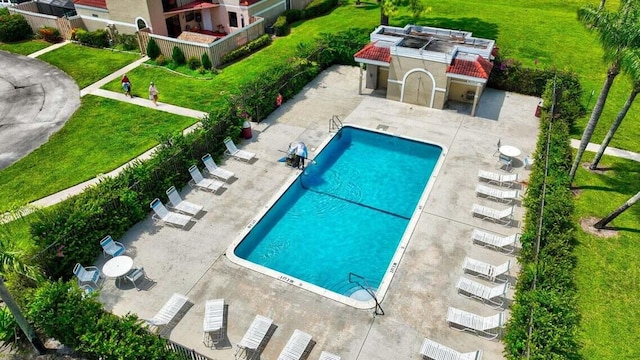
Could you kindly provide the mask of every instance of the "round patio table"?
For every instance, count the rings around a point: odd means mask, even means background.
[[[516,157],[520,155],[521,151],[517,148],[513,146],[508,145],[504,145],[499,148],[499,152],[503,155],[510,157]]]
[[[114,257],[106,262],[102,267],[102,271],[105,276],[109,278],[115,278],[118,283],[122,277],[128,273],[133,267],[133,259],[128,256],[122,255]]]

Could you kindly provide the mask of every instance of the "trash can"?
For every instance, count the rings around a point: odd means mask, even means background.
[[[541,116],[541,112],[543,104],[543,101],[540,101],[536,107],[535,111],[534,116],[538,118]]]
[[[252,138],[252,134],[251,125],[249,121],[245,121],[243,124],[242,129],[242,134],[245,140],[246,139],[250,139]]]

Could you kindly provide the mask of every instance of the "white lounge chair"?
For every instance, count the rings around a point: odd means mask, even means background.
[[[211,155],[207,153],[201,158],[205,166],[206,170],[210,175],[226,182],[231,178],[235,176],[235,173],[226,169],[217,166]]]
[[[518,179],[518,173],[512,174],[502,174],[481,170],[479,170],[478,175],[479,179],[502,186],[512,187]]]
[[[341,360],[341,357],[332,353],[326,352],[327,351],[322,351],[320,355],[319,360]]]
[[[484,231],[476,229],[474,229],[472,235],[472,242],[484,246],[490,247],[502,252],[509,254],[514,252],[517,241],[519,237],[519,234],[515,234],[508,236],[502,236]]]
[[[97,289],[102,278],[101,272],[98,268],[94,266],[90,266],[84,267],[78,263],[74,267],[73,272],[78,280],[78,285],[82,287],[87,285],[94,289]]]
[[[205,304],[205,313],[203,323],[203,342],[206,346],[210,347],[224,339],[224,299],[217,299],[213,300],[207,300]]]
[[[194,216],[203,210],[203,206],[196,204],[183,200],[173,185],[165,191],[169,200],[168,207],[177,211]]]
[[[167,210],[163,203],[157,198],[151,202],[150,207],[154,212],[153,219],[161,222],[168,225],[176,227],[180,227],[184,228],[191,220],[193,220],[191,216],[186,215],[173,212]]]
[[[477,204],[473,204],[472,210],[473,214],[481,217],[482,219],[504,224],[505,226],[510,224],[513,218],[515,206],[501,210],[499,210]]]
[[[429,339],[425,338],[421,347],[420,353],[424,359],[437,360],[481,360],[483,354],[482,350],[478,350],[471,352],[463,353],[438,343]]]
[[[125,246],[121,243],[117,241],[114,241],[110,235],[106,235],[100,242],[100,244],[103,249],[103,257],[108,255],[112,257],[118,256],[124,254],[126,250]]]
[[[259,356],[260,347],[274,320],[260,315],[257,315],[241,340],[236,344],[237,348],[235,354],[236,359],[241,356],[250,359],[254,358],[257,354]],[[251,357],[247,356],[249,351],[251,351]]]
[[[193,188],[201,189],[213,192],[216,192],[223,187],[224,183],[218,180],[212,179],[205,179],[199,170],[196,165],[192,165],[189,169],[189,172],[192,178],[193,179],[189,181],[189,185]]]
[[[306,333],[296,329],[288,341],[278,357],[278,360],[297,360],[301,359],[307,348],[312,338],[312,336]]]
[[[506,203],[510,203],[514,200],[518,198],[520,193],[518,190],[507,190],[497,189],[486,185],[478,184],[476,187],[476,194],[480,195]]]
[[[248,151],[243,150],[239,150],[234,143],[231,138],[224,139],[224,143],[227,149],[224,154],[227,154],[238,160],[244,161],[248,162],[254,158],[256,154]]]
[[[494,339],[500,336],[502,328],[504,327],[506,319],[505,313],[501,312],[491,316],[484,317],[479,315],[455,308],[449,306],[446,320],[448,325],[454,329],[462,331],[469,331],[474,333],[479,336],[489,339]]]
[[[502,264],[497,266],[478,260],[469,257],[465,257],[463,264],[463,270],[464,272],[473,276],[483,277],[491,281],[495,281],[504,282],[508,281],[507,275],[509,271],[510,267],[510,260]]]
[[[154,316],[153,318],[147,321],[148,324],[156,327],[160,326],[167,325],[172,321],[182,308],[188,301],[187,297],[178,293],[174,293],[170,298],[163,306]]]
[[[502,308],[509,284],[507,282],[491,287],[482,284],[470,279],[464,277],[460,277],[456,285],[456,288],[459,294],[466,297],[478,299],[493,308]]]

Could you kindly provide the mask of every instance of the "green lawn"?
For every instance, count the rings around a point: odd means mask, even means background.
[[[582,353],[586,360],[617,359],[640,359],[640,348],[637,343],[637,330],[640,326],[640,253],[638,249],[640,242],[640,205],[636,204],[608,225],[618,230],[618,237],[602,238],[587,233],[581,230],[577,231],[578,244],[575,253],[577,259],[576,280],[578,291],[578,305],[582,318],[579,335],[579,339],[584,346]],[[576,183],[580,184],[581,191],[576,200],[576,222],[585,217],[602,218],[614,210],[639,191],[640,163],[604,156],[601,166],[611,169],[605,174],[597,175],[582,169],[577,174]],[[592,160],[594,154],[586,153],[585,162]]]
[[[0,43],[0,50],[2,50],[18,54],[24,55],[28,55],[35,52],[45,48],[51,45],[45,41],[41,40],[26,40],[13,43]]]
[[[158,143],[159,134],[164,134],[184,129],[198,120],[99,97],[89,95],[83,98],[80,107],[63,128],[51,137],[48,142],[24,158],[0,172],[0,186],[3,190],[3,195],[0,199],[0,212],[11,208],[17,204],[23,204],[40,198],[94,177],[98,174],[108,172],[131,160]]]
[[[82,46],[75,44],[68,44],[60,48],[42,55],[39,59],[59,68],[64,71],[76,81],[81,89],[101,79],[115,71],[123,67],[140,58],[140,55],[128,53],[99,49]]]

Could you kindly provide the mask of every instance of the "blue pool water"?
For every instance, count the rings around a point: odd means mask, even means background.
[[[285,278],[295,278],[348,297],[357,289],[348,282],[348,274],[352,272],[364,278],[373,289],[379,286],[388,269],[442,152],[439,146],[352,127],[344,127],[315,158],[315,165],[308,164],[304,171],[255,225],[234,250],[235,256],[285,275]]]

